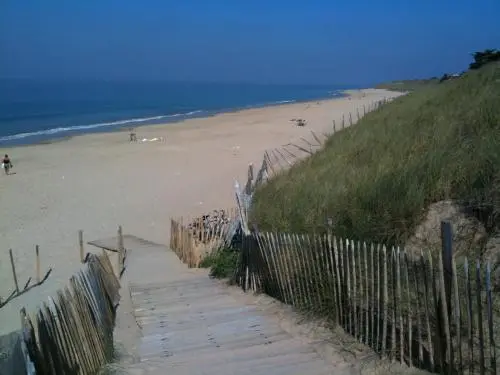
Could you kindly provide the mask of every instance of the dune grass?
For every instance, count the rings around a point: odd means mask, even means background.
[[[436,85],[440,83],[438,78],[432,78],[428,79],[421,79],[405,80],[388,82],[379,84],[374,87],[378,89],[383,89],[402,92],[409,92],[417,90],[428,87],[432,85]]]
[[[478,215],[490,230],[499,223],[500,202],[500,63],[491,63],[481,69],[467,73],[459,79],[424,86],[367,115],[358,124],[331,136],[323,149],[274,178],[256,191],[250,218],[260,229],[295,233],[320,232],[328,228],[343,237],[391,244],[404,242],[412,233],[431,203],[446,199],[452,199],[469,208],[471,213]]]
[[[228,278],[233,274],[238,262],[239,256],[239,252],[233,249],[229,248],[223,248],[209,255],[203,259],[200,265],[201,268],[210,268],[210,277],[220,279]]]

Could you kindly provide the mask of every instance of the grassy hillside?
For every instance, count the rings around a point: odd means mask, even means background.
[[[251,219],[262,230],[309,232],[324,230],[327,218],[332,218],[335,233],[345,237],[395,243],[403,241],[411,234],[430,203],[450,198],[479,209],[484,220],[498,218],[500,205],[500,64],[493,63],[477,71],[469,72],[459,79],[421,88],[364,117],[357,125],[338,133],[329,139],[324,149],[275,178],[256,192]]]
[[[425,79],[405,80],[382,83],[375,86],[375,88],[381,89],[385,89],[395,91],[405,92],[408,91],[413,91],[424,88],[431,85],[435,85],[439,83],[439,78],[432,78],[430,79]]]

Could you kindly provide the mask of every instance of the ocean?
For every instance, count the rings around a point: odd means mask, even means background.
[[[222,112],[226,112],[248,108],[342,96],[341,91],[350,87],[302,85],[275,85],[196,83],[132,82],[47,82],[23,80],[0,80],[0,145],[7,146],[30,144],[87,133],[104,132],[150,124],[173,122],[188,118],[209,116]]]

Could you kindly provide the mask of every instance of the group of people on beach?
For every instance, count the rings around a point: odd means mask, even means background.
[[[8,175],[10,171],[10,170],[13,166],[9,157],[6,153],[2,161],[2,168],[3,168],[6,175]]]

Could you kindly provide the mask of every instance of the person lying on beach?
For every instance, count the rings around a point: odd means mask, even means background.
[[[6,153],[2,161],[2,166],[6,174],[8,175],[11,168],[12,168],[12,164],[8,155]]]

